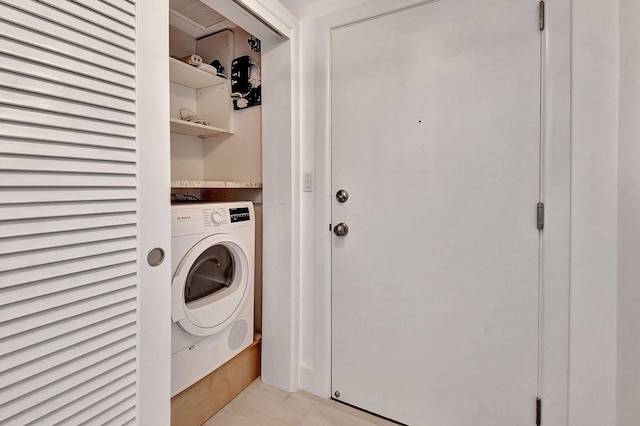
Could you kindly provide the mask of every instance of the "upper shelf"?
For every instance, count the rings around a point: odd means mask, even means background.
[[[196,89],[213,86],[225,83],[227,80],[223,78],[201,70],[180,60],[170,57],[170,81],[180,85]]]

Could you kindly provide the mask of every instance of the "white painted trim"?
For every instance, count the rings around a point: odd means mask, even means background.
[[[314,209],[312,224],[303,224],[302,233],[313,235],[313,242],[303,247],[315,253],[315,263],[304,266],[314,269],[310,282],[305,281],[301,299],[302,311],[308,315],[313,314],[313,323],[303,327],[301,344],[300,388],[323,397],[330,397],[331,365],[331,235],[327,227],[331,220],[331,181],[330,40],[331,29],[426,2],[425,0],[405,0],[396,2],[351,0],[347,2],[323,3],[324,9],[311,5],[298,11],[303,35],[302,63],[304,69],[315,73],[315,85],[303,75],[302,96],[306,101],[303,105],[302,126],[303,140],[313,136],[316,145],[308,148],[315,151],[316,189],[315,200],[303,204],[303,211]],[[543,325],[542,397],[545,402],[544,417],[546,424],[567,424],[569,297],[570,163],[570,62],[571,18],[570,0],[547,2],[545,116],[545,165],[544,178],[547,221],[543,244],[545,276],[543,299],[544,320]]]
[[[160,0],[152,2],[137,2],[137,126],[138,148],[138,226],[139,233],[138,248],[139,287],[138,358],[137,423],[144,425],[159,425],[170,424],[170,354],[171,324],[169,316],[171,305],[170,283],[171,265],[170,205],[168,191],[170,186],[169,93],[168,43],[159,43],[158,40],[168,40],[168,0]],[[162,265],[151,268],[147,263],[147,253],[155,247],[162,247],[165,252],[165,259]]]
[[[246,11],[232,0],[200,0],[222,15],[262,41],[263,47],[263,55],[266,51],[265,46],[274,46],[284,41],[280,37],[264,24]],[[280,33],[284,35],[284,39],[291,39],[295,30],[297,30],[297,18],[293,15],[275,0],[240,0],[245,5],[247,9],[251,10],[260,16],[261,20],[277,30]]]
[[[543,401],[544,424],[568,425],[569,359],[569,330],[571,194],[571,0],[563,0],[555,2],[546,2],[546,11],[544,71],[545,78],[544,97],[544,157],[543,190],[546,214],[542,261],[544,270],[543,283],[543,300],[541,397]]]
[[[300,388],[323,397],[330,397],[331,388],[331,233],[328,228],[331,221],[331,184],[330,161],[331,157],[330,58],[330,26],[316,21],[303,21],[304,47],[302,51],[303,68],[311,75],[305,75],[306,82],[302,86],[302,96],[306,101],[303,105],[302,118],[303,140],[307,146],[306,150],[313,153],[314,160],[308,160],[308,167],[313,167],[316,172],[316,191],[313,198],[308,197],[303,207],[307,220],[301,232],[310,238],[303,238],[304,247],[303,252],[311,253],[305,266],[307,270],[301,300],[301,309],[308,324],[303,324],[301,340],[301,362]]]
[[[298,36],[298,19],[275,0],[243,0],[255,12],[264,13],[261,18],[285,34],[289,34],[289,39],[278,38],[258,20],[229,0],[202,0],[207,4],[245,30],[261,39],[262,43],[263,121],[262,125],[263,161],[263,317],[262,340],[262,381],[286,391],[295,391],[298,386],[298,367],[300,340],[299,330],[300,316],[300,211],[299,204],[300,146],[299,113],[300,93],[299,88],[300,74]]]
[[[275,45],[267,44],[262,56],[263,100],[263,279],[262,381],[287,391],[297,391],[298,381],[300,302],[300,233],[299,184],[300,166],[298,113],[299,85],[299,70],[297,58],[297,31],[293,31],[291,40]]]
[[[261,1],[257,0],[234,0],[242,4],[250,11],[257,15],[276,31],[286,38],[291,39],[292,33],[292,26],[284,22],[288,21],[291,22],[291,13],[278,2],[266,0]],[[267,3],[266,7],[263,3]]]

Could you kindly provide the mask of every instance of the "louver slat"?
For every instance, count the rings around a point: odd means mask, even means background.
[[[5,48],[2,52],[17,57],[26,58],[29,51],[38,54],[34,61],[47,64],[71,71],[75,65],[79,72],[90,77],[94,77],[121,84],[127,87],[134,87],[133,77],[136,73],[133,65],[110,56],[97,55],[96,53],[77,46],[72,45],[66,42],[26,30],[22,27],[8,22],[3,22],[3,26],[10,30],[9,34],[3,36],[3,44]],[[29,44],[21,43],[26,38],[32,42]],[[4,12],[0,5],[0,13]],[[60,55],[56,52],[66,52]]]
[[[3,123],[0,117],[0,134],[8,138],[14,138],[34,142],[46,142],[71,144],[80,145],[79,149],[74,157],[84,158],[81,151],[83,147],[90,148],[94,147],[107,148],[107,155],[112,149],[131,150],[135,150],[135,140],[129,137],[121,137],[97,133],[91,130],[82,132],[77,129],[53,128],[39,125],[38,123],[29,122],[23,123]],[[46,155],[50,151],[43,148],[42,155]]]
[[[135,227],[131,226],[122,226],[118,227],[113,227],[88,230],[80,232],[65,232],[16,238],[11,238],[5,239],[0,247],[0,255],[24,252],[49,248],[54,248],[63,247],[67,245],[72,245],[102,241],[106,241],[123,238],[135,235]],[[0,306],[4,300],[0,299]],[[0,197],[3,195],[0,190]]]
[[[81,217],[73,217],[51,218],[45,221],[41,220],[27,220],[0,222],[0,234],[9,237],[14,237],[36,235],[43,233],[48,233],[79,230],[88,230],[102,228],[112,226],[119,226],[135,224],[137,219],[135,214],[130,213],[128,214],[121,214],[101,215]]]
[[[135,1],[123,0],[103,0],[103,2],[112,6],[128,14],[133,16],[135,12]],[[88,0],[83,0],[86,1]]]
[[[76,100],[105,99],[105,106],[130,112],[135,112],[134,103],[130,99],[134,89],[127,87],[115,86],[111,83],[98,79],[93,76],[85,76],[73,71],[57,67],[35,62],[22,58],[0,53],[0,69],[4,70],[2,84],[8,87],[13,87],[33,92],[41,91],[47,94],[58,94],[62,97],[83,94],[80,98],[72,98]],[[94,104],[101,105],[96,100]],[[91,98],[94,93],[98,96]]]
[[[102,400],[109,395],[116,389],[121,388],[125,385],[130,389],[135,382],[135,378],[131,373],[117,383],[110,384],[96,391],[91,393],[84,397],[76,400],[61,410],[61,415],[72,413],[84,408],[86,405],[95,403]],[[128,410],[123,418],[128,418],[135,417],[135,408],[130,408],[135,406],[136,401],[135,397],[129,397],[122,401],[123,406],[117,406],[102,412],[94,418],[98,419],[106,417],[107,419],[115,415],[117,419],[117,413],[122,411],[119,408]],[[87,425],[106,425],[110,422],[94,422],[93,419],[86,422]],[[125,422],[115,423],[122,426]],[[44,422],[37,424],[45,425],[48,423]],[[58,417],[53,415],[52,418]]]
[[[52,203],[19,203],[9,206],[2,212],[0,212],[0,220],[14,220],[38,218],[47,218],[77,216],[91,214],[104,214],[118,212],[132,212],[136,210],[136,204],[135,199],[122,199],[107,200],[103,201],[97,200],[90,204],[79,201]]]
[[[65,173],[25,172],[3,171],[4,179],[0,183],[0,187],[58,187],[62,188],[69,187],[135,187],[136,181],[135,176],[123,175],[85,174],[79,173]]]
[[[119,23],[134,30],[135,26],[135,15],[134,17],[135,7],[128,10],[112,6],[109,1],[81,0],[75,0],[75,3],[81,5],[85,8],[106,17],[108,19],[107,23],[108,25],[111,21]]]
[[[135,175],[136,169],[135,163],[112,162],[90,159],[86,160],[72,159],[47,158],[42,156],[34,156],[4,155],[0,154],[0,170],[13,171],[28,171],[36,169],[40,171],[55,172],[63,172],[72,170],[76,172],[127,175]]]
[[[24,124],[28,124],[32,123],[57,128],[84,130],[84,131],[131,138],[135,137],[135,129],[133,125],[124,125],[116,123],[92,119],[87,117],[78,116],[74,116],[70,114],[46,111],[35,109],[29,109],[13,106],[0,106],[0,120],[12,121]]]
[[[112,70],[107,67],[97,65],[83,59],[78,59],[73,55],[85,53],[76,49],[66,49],[68,46],[58,41],[52,42],[54,48],[53,52],[36,44],[37,38],[31,37],[32,44],[25,44],[17,38],[18,34],[12,33],[8,34],[0,34],[0,52],[8,56],[32,62],[38,65],[43,65],[98,80],[114,84],[113,90],[116,95],[120,87],[135,89],[135,78],[129,73],[123,73],[120,69]],[[14,26],[11,31],[19,31],[20,35],[27,36],[34,34]],[[130,66],[125,66],[124,70],[133,71]],[[66,54],[57,54],[58,49]],[[3,27],[10,27],[10,24],[3,24]],[[110,60],[117,65],[119,64],[114,60]]]
[[[135,3],[119,0],[100,1],[0,0],[0,424],[125,424],[135,421],[138,313],[137,193]]]
[[[55,425],[84,424],[94,417],[95,412],[111,412],[112,407],[121,406],[127,403],[133,402],[135,405],[135,401],[128,402],[135,396],[135,386],[132,385],[128,387],[115,392],[103,399],[76,413],[69,417],[63,419]],[[128,407],[126,411],[130,411]]]
[[[34,266],[30,268],[0,273],[0,288],[4,288],[53,277],[57,277],[98,268],[102,266],[108,266],[116,264],[134,261],[138,258],[134,250],[119,252],[102,254],[97,256],[81,257],[73,260],[43,265]],[[81,251],[78,256],[82,256]]]
[[[135,347],[135,326],[127,326],[109,332],[87,341],[80,345],[59,351],[47,357],[47,360],[37,359],[29,363],[23,364],[2,376],[4,384],[9,387],[18,384],[23,384],[26,379],[39,380],[39,375],[54,368],[61,368],[63,373],[70,375],[75,374],[89,364],[95,364],[100,357],[100,352],[112,344],[118,344],[121,350],[128,348]],[[0,418],[6,414],[10,416],[22,410],[20,406],[15,407],[10,403],[11,407],[0,406]],[[37,382],[38,388],[46,386],[47,382]]]
[[[75,102],[82,101],[82,103],[92,106],[96,106],[130,113],[135,111],[135,103],[110,95],[108,95],[84,88],[74,87],[68,80],[63,82],[50,81],[51,75],[46,79],[35,77],[28,77],[23,74],[17,74],[13,71],[0,71],[0,84],[10,89],[15,89],[11,92],[21,91],[32,94]],[[72,77],[68,73],[67,76]]]
[[[54,0],[40,0],[41,5],[33,5],[31,9],[31,13],[37,13],[39,17],[56,22],[63,22],[68,27],[116,46],[120,46],[125,49],[131,52],[135,51],[135,34],[132,28],[128,28],[122,25],[118,25],[117,21],[111,20],[107,23],[103,23],[104,17],[88,9],[82,7],[71,2],[62,2]],[[15,7],[20,8],[24,0],[3,0]]]
[[[81,398],[66,406],[54,411],[47,416],[45,421],[44,419],[31,424],[51,425],[53,421],[57,421],[59,419],[63,419],[70,414],[74,413],[83,408],[87,401],[102,398],[110,398],[111,395],[104,396],[103,391],[96,395],[91,395],[84,398]],[[122,411],[130,408],[135,405],[135,386],[128,386],[126,389],[128,393],[121,395],[121,404],[127,405],[123,407],[117,407]],[[69,424],[80,424],[78,423],[66,423]],[[105,411],[112,411],[111,408]],[[130,397],[134,395],[134,399]],[[118,371],[114,369],[113,371]]]
[[[133,51],[134,43],[130,40],[124,39],[126,46],[118,45],[103,41],[98,38],[83,33],[82,28],[78,28],[73,18],[66,14],[62,14],[39,3],[10,0],[3,0],[4,5],[0,5],[0,16],[7,22],[12,24],[11,29],[14,33],[14,38],[21,38],[22,33],[21,28],[32,28],[37,31],[29,39],[37,39],[39,47],[55,51],[61,51],[55,47],[60,43],[64,43],[68,45],[67,49],[81,58],[121,72],[132,67],[135,62],[135,55]],[[59,20],[55,22],[39,17],[48,13]],[[17,7],[21,6],[29,7],[29,12]],[[135,73],[129,72],[130,76]],[[120,66],[116,65],[120,61]]]
[[[133,292],[129,287],[122,290],[115,291],[83,300],[73,303],[52,306],[50,310],[45,310],[26,316],[20,318],[20,321],[13,321],[9,324],[0,324],[0,330],[4,336],[11,337],[59,321],[66,321],[80,315],[100,309],[104,307],[122,303],[128,303]],[[134,281],[130,286],[134,286]],[[0,358],[0,367],[2,361]]]
[[[43,265],[75,259],[78,251],[82,251],[85,256],[94,256],[127,250],[135,249],[137,244],[135,237],[130,237],[113,240],[107,240],[87,244],[71,245],[64,247],[40,250],[27,253],[19,253],[6,256],[7,262],[0,266],[0,272],[15,270],[32,267],[38,265]]]
[[[94,378],[66,392],[60,394],[55,397],[38,404],[30,407],[8,418],[10,423],[19,424],[27,424],[42,418],[53,412],[62,405],[66,405],[82,398],[87,394],[87,399],[101,399],[107,396],[115,390],[135,383],[135,363],[129,363]],[[31,404],[30,399],[24,399],[25,405]],[[0,407],[0,422],[2,419],[2,410]],[[116,379],[112,379],[115,375]]]
[[[71,318],[58,324],[50,324],[17,334],[3,340],[0,344],[0,350],[6,353],[14,352],[25,348],[31,346],[36,342],[43,342],[75,331],[90,326],[106,321],[112,318],[125,316],[135,311],[135,305],[129,302],[115,304],[85,313]]]
[[[12,139],[4,138],[0,137],[0,152],[7,154],[31,156],[39,156],[45,158],[54,158],[77,159],[120,162],[129,163],[136,163],[136,154],[132,151],[116,149],[107,149],[63,143],[53,143],[45,141]]]
[[[103,426],[101,425],[110,426],[121,426],[131,424],[133,424],[136,415],[133,407],[134,401],[131,397],[120,405],[115,405],[110,409],[90,420],[87,425]]]
[[[103,371],[93,375],[97,375],[130,360],[135,359],[135,350],[131,345],[131,339],[123,339],[117,343],[104,346],[88,354],[84,354],[73,362],[74,370],[72,375],[63,368],[51,368],[38,373],[37,380],[23,380],[17,381],[11,386],[7,386],[0,390],[0,400],[9,402],[54,383],[68,377],[67,382],[71,379],[77,379],[81,371],[85,370],[85,376],[83,381],[87,379],[86,372],[99,363],[103,364]],[[128,322],[122,321],[113,321],[102,324],[104,328],[115,326],[124,322],[131,331],[132,320],[134,324],[136,319],[131,316]],[[69,346],[62,346],[68,343],[64,342],[55,342],[61,347],[59,350],[70,356]],[[83,340],[77,339],[76,344],[89,342],[89,339]],[[41,351],[47,355],[55,354],[53,350],[49,353]],[[45,390],[51,396],[51,388]],[[96,327],[92,328],[97,332],[100,330]],[[37,368],[37,363],[34,363],[34,368]],[[109,368],[104,368],[105,365],[110,366]],[[27,361],[33,361],[30,357]],[[20,406],[15,408],[19,410]]]
[[[69,305],[102,295],[107,295],[115,297],[116,302],[122,301],[123,294],[128,294],[135,291],[130,288],[135,286],[135,280],[129,277],[120,278],[93,283],[93,285],[79,287],[68,290],[50,294],[36,298],[25,300],[14,304],[4,309],[0,318],[4,321],[8,318],[14,321],[14,324],[18,329],[23,318],[25,322],[30,320],[29,316],[36,314],[48,315],[55,316],[53,312],[48,312],[55,308]]]
[[[134,117],[129,113],[107,109],[103,106],[95,106],[75,101],[70,101],[62,99],[57,99],[51,96],[26,93],[20,90],[0,89],[0,99],[4,99],[4,104],[21,108],[35,109],[42,111],[62,114],[75,117],[87,118],[95,120],[127,125],[135,125]]]

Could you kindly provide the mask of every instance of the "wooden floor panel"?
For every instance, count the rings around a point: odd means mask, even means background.
[[[279,390],[264,384],[258,379],[247,388],[215,415],[205,422],[204,426],[317,426],[392,426],[397,424],[334,401],[320,398],[302,391],[290,393]]]

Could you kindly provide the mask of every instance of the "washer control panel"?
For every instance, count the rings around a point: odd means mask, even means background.
[[[212,226],[218,226],[230,223],[229,219],[228,208],[216,208],[210,209],[204,208],[206,209],[202,209],[203,223],[205,227]]]
[[[253,219],[253,210],[250,204],[243,202],[234,202],[232,203],[218,203],[200,204],[194,207],[190,206],[176,205],[172,206],[172,236],[185,235],[201,232],[207,232],[213,229],[230,227],[247,226],[251,226]]]

